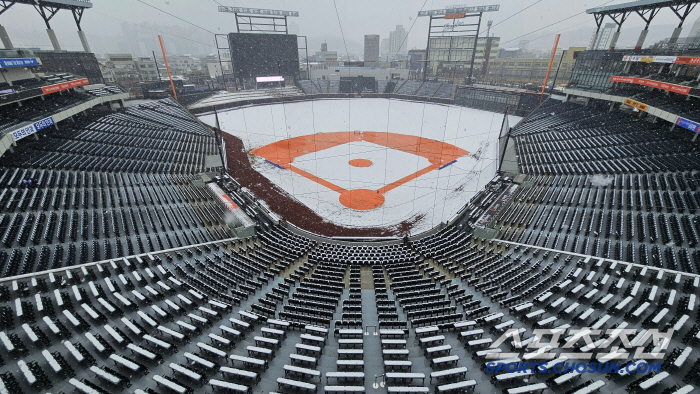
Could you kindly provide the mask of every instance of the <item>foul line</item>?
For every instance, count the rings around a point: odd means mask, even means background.
[[[394,182],[376,191],[379,193],[384,194],[391,190],[419,177],[431,171],[439,168],[439,166],[433,164],[419,171],[409,175]]]

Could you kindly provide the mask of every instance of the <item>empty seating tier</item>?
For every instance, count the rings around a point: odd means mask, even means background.
[[[0,357],[0,380],[7,392],[16,393],[42,390],[100,392],[191,392],[210,386],[217,392],[369,392],[376,378],[391,392],[573,392],[613,392],[622,387],[633,393],[654,386],[654,392],[669,392],[697,384],[698,333],[696,299],[700,283],[696,276],[564,253],[555,255],[539,248],[483,239],[452,225],[429,236],[377,245],[313,240],[277,225],[251,238],[217,240],[199,245],[135,255],[0,282]],[[496,370],[487,354],[509,352],[508,363],[531,359],[534,354],[550,355],[541,362],[562,363],[559,352],[590,352],[591,346],[584,338],[571,339],[581,326],[601,331],[590,339],[597,346],[607,340],[614,346],[623,346],[607,329],[666,327],[675,330],[657,374],[608,372],[582,377],[576,371]],[[512,339],[498,340],[506,331],[516,331],[523,344],[533,341],[534,328],[558,328],[574,348],[518,349]],[[634,358],[631,352],[620,364],[634,367],[654,361]],[[605,361],[610,348],[592,350],[595,360]],[[635,344],[653,345],[639,334],[629,336]]]
[[[206,165],[205,157],[219,153],[214,135],[174,101],[164,99],[104,115],[77,118],[75,124],[25,142],[0,159],[0,363],[0,392],[168,393],[221,392],[372,392],[378,386],[390,393],[591,393],[692,392],[700,383],[698,301],[700,291],[697,210],[699,206],[696,153],[679,134],[660,130],[658,126],[575,104],[547,101],[512,131],[524,176],[498,176],[477,193],[455,220],[428,233],[403,239],[357,242],[317,237],[264,217],[238,193],[232,181]],[[228,209],[208,184],[211,180],[221,187],[256,221],[254,236],[234,237],[227,218]],[[401,81],[383,86],[394,93],[437,96],[452,91],[448,84]],[[624,368],[593,372],[556,368],[580,355],[585,360],[619,362]],[[538,329],[555,329],[561,344],[534,349],[523,346],[539,343]],[[334,90],[332,81],[307,81],[312,94]],[[653,329],[674,334],[654,343]],[[537,369],[526,363],[535,360],[546,364]],[[663,351],[659,362],[647,356]],[[494,365],[495,355],[507,366]]]

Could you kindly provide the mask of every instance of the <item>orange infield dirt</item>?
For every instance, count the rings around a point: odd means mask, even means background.
[[[366,159],[351,159],[353,160],[349,160],[348,164],[354,167],[368,167],[372,165],[374,163],[370,160]]]
[[[227,133],[221,133],[225,142],[228,173],[244,187],[251,191],[257,198],[265,201],[266,205],[282,219],[308,231],[330,237],[338,236],[353,237],[371,237],[402,236],[410,233],[411,229],[425,218],[425,213],[419,213],[408,219],[399,223],[383,227],[368,227],[364,228],[346,227],[333,223],[321,217],[314,211],[284,191],[267,178],[252,167],[243,143],[239,138]]]
[[[339,193],[339,201],[343,206],[357,210],[370,210],[380,207],[385,201],[384,194],[433,170],[439,169],[444,166],[469,153],[469,152],[453,145],[443,142],[416,136],[382,132],[368,132],[348,131],[342,132],[320,133],[292,138],[275,142],[250,151],[255,155],[263,158],[271,163],[294,172]],[[354,141],[365,141],[426,158],[431,165],[414,173],[376,190],[359,189],[353,190],[348,190],[302,170],[292,164],[295,158]],[[367,167],[373,164],[370,160],[363,159],[350,160],[349,165],[359,167]]]

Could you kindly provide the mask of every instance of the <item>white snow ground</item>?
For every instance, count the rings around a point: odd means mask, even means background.
[[[412,234],[420,233],[450,219],[480,190],[494,177],[498,166],[497,140],[503,118],[502,114],[456,106],[399,100],[361,98],[363,99],[331,99],[244,107],[218,113],[221,130],[242,139],[247,151],[284,139],[319,133],[346,131],[364,131],[387,132],[418,136],[452,144],[470,152],[443,169],[429,172],[386,193],[384,204],[376,209],[364,211],[350,209],[340,204],[338,193],[291,171],[271,165],[263,159],[256,157],[252,166],[269,179],[330,222],[349,227],[391,227],[405,220],[421,217],[411,230]],[[425,158],[364,141],[357,141],[297,157],[292,164],[303,170],[349,190],[354,189],[376,189],[428,166]],[[347,162],[352,159],[368,159],[374,163],[369,167],[351,167]],[[199,116],[204,123],[215,125],[214,114]],[[514,126],[521,118],[509,115],[509,125]],[[264,201],[266,196],[255,196]]]

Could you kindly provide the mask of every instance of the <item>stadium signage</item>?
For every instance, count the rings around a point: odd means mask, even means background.
[[[3,59],[0,59],[0,68],[22,67],[35,66],[41,65],[40,64],[37,58],[7,58]]]
[[[418,17],[429,16],[439,16],[451,14],[470,13],[478,13],[485,12],[498,11],[500,6],[498,5],[487,5],[483,6],[459,7],[431,10],[421,11],[418,13]]]
[[[283,82],[285,77],[281,76],[267,76],[265,77],[256,77],[256,82],[260,83],[271,82]]]
[[[35,133],[40,130],[44,129],[51,126],[55,124],[53,117],[48,117],[16,130],[11,133],[15,141],[19,140]]]
[[[681,64],[700,65],[700,57],[682,56],[645,56],[627,55],[623,56],[622,60],[628,62],[639,62],[658,63],[677,64]]]
[[[648,79],[632,77],[616,76],[611,76],[610,79],[611,82],[617,82],[637,84],[641,85],[660,89],[686,95],[690,93],[690,87],[662,82]]]
[[[43,94],[48,94],[57,92],[80,86],[87,85],[89,84],[89,81],[86,77],[81,79],[75,80],[61,83],[42,87]]]
[[[678,118],[675,123],[677,125],[697,133],[700,133],[700,124],[681,117],[678,117]]]
[[[535,371],[542,374],[557,373],[576,373],[580,374],[585,372],[592,373],[603,373],[607,374],[624,372],[628,374],[641,373],[659,373],[662,365],[662,362],[655,363],[642,360],[638,362],[631,362],[625,365],[620,363],[608,362],[603,363],[593,362],[586,363],[582,362],[559,362],[549,365],[549,363],[529,362],[511,362],[507,363],[499,362],[488,362],[484,373],[491,374],[502,372],[511,373],[530,373],[530,371]]]
[[[677,61],[678,57],[674,56],[654,56],[652,61],[654,62],[661,63],[674,63]]]
[[[675,63],[678,56],[643,56],[627,55],[623,57],[622,61],[631,62],[666,63]]]
[[[518,357],[528,360],[552,360],[556,358],[565,358],[569,360],[592,360],[594,356],[593,350],[609,349],[609,352],[600,352],[596,354],[598,361],[604,362],[616,360],[624,360],[630,357],[635,360],[662,360],[665,355],[664,351],[669,347],[674,330],[670,329],[665,332],[654,329],[645,330],[612,328],[605,330],[582,327],[582,328],[566,330],[562,329],[533,329],[533,339],[524,347],[518,329],[509,329],[490,345],[490,349],[495,349],[505,342],[511,342],[513,350],[521,350],[517,352],[490,353],[486,355],[486,360],[497,360],[512,359]],[[583,340],[589,350],[580,352],[576,344]],[[644,350],[649,343],[655,347],[650,351]],[[556,349],[564,349],[565,351],[557,355]],[[604,332],[605,338],[599,338]],[[566,333],[566,339],[560,340]]]
[[[700,65],[700,57],[693,57],[683,56],[681,57],[677,57],[675,63],[679,64]]]
[[[453,31],[457,28],[460,27],[465,26],[465,22],[461,21],[455,21],[457,22],[453,22],[453,24],[444,24],[443,29],[443,31]]]
[[[629,106],[631,106],[638,109],[642,111],[647,111],[648,107],[648,105],[642,103],[631,99],[629,98],[625,98],[624,103],[625,104]]]
[[[288,11],[267,9],[251,8],[241,7],[219,6],[217,10],[220,12],[239,13],[248,14],[254,14],[265,15],[291,17],[299,17],[299,11]]]
[[[253,227],[255,224],[245,212],[214,182],[211,182],[206,184],[227,208],[231,213],[225,217],[227,224],[232,224],[235,222],[234,218],[244,227]]]

